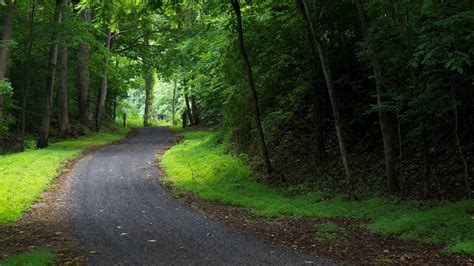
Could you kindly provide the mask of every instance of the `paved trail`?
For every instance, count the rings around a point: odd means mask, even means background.
[[[157,172],[154,158],[156,153],[164,148],[171,134],[168,128],[140,128],[137,134],[128,138],[122,143],[110,146],[86,157],[79,162],[74,172],[68,202],[68,211],[72,225],[87,251],[91,253],[89,260],[90,265],[102,265],[119,264],[123,265],[178,264],[240,264],[303,264],[307,263],[326,264],[325,260],[294,253],[288,249],[277,247],[249,235],[227,227],[217,222],[208,219],[190,208],[179,203],[166,193],[157,180]]]

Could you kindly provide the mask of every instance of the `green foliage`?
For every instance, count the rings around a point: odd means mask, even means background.
[[[56,260],[55,255],[48,251],[42,250],[28,252],[13,256],[8,258],[4,260],[0,260],[0,266],[37,266],[54,265]]]
[[[474,200],[467,200],[451,203],[446,203],[437,207],[426,207],[413,202],[397,204],[390,200],[377,197],[371,197],[355,202],[349,202],[341,195],[331,197],[325,193],[319,192],[312,192],[290,196],[286,196],[284,191],[269,187],[252,179],[252,172],[235,157],[227,154],[222,141],[223,137],[219,133],[206,131],[185,131],[181,133],[185,138],[183,142],[173,147],[165,153],[162,159],[162,166],[168,174],[164,181],[170,182],[178,188],[190,191],[203,198],[237,206],[245,206],[258,215],[267,216],[277,216],[286,215],[298,217],[347,217],[370,220],[369,229],[378,232],[388,234],[396,234],[409,239],[420,239],[435,243],[442,243],[446,245],[445,252],[458,252],[470,254],[474,254],[471,243],[474,239],[474,223],[471,216],[473,212]],[[332,229],[333,225],[326,225]]]
[[[48,148],[40,150],[31,150],[19,153],[8,155],[0,155],[0,196],[0,224],[12,222],[20,218],[23,212],[27,211],[32,203],[42,196],[43,191],[51,185],[51,181],[59,174],[61,169],[67,161],[75,158],[80,155],[82,151],[93,146],[103,145],[121,139],[129,130],[123,130],[118,133],[101,133],[96,135],[58,142],[51,145]]]

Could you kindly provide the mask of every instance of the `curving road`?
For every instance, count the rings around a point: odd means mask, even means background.
[[[294,253],[288,249],[271,245],[248,234],[240,232],[208,219],[190,208],[179,203],[166,193],[158,182],[155,155],[166,146],[171,133],[166,127],[154,128],[138,128],[138,132],[121,143],[109,146],[82,159],[77,165],[72,175],[71,188],[68,198],[67,205],[70,220],[74,230],[89,254],[89,264],[94,265],[141,265],[172,264],[176,265],[203,264],[249,264],[253,265],[270,264],[330,264],[325,260]]]

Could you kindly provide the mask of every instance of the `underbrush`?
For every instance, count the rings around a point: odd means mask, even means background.
[[[81,154],[86,148],[107,144],[122,139],[129,131],[129,129],[104,127],[103,132],[93,135],[76,138],[53,143],[48,147],[44,149],[33,149],[18,153],[6,155],[0,155],[0,225],[18,220],[25,211],[29,208],[34,201],[41,197],[44,190],[50,185],[52,180],[59,175],[60,170],[66,161],[73,159]]]
[[[271,217],[284,215],[296,217],[348,217],[358,219],[369,220],[368,227],[371,231],[387,234],[395,234],[407,239],[419,239],[427,242],[445,244],[444,252],[453,253],[462,253],[474,255],[474,200],[465,200],[454,202],[447,202],[435,207],[429,207],[417,202],[407,202],[399,204],[394,200],[376,196],[368,197],[356,202],[349,202],[344,195],[331,195],[319,191],[289,196],[289,192],[270,187],[256,181],[252,176],[252,171],[237,158],[227,153],[226,147],[222,142],[223,137],[219,133],[206,131],[183,131],[184,140],[166,152],[161,159],[161,164],[168,176],[164,179],[178,188],[193,192],[199,197],[228,204],[247,207],[253,212],[258,215]]]

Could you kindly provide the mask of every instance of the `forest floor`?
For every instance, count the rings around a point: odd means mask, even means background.
[[[401,263],[416,264],[433,263],[450,264],[454,263],[467,264],[474,264],[474,212],[472,200],[467,200],[442,204],[438,206],[421,206],[414,202],[396,203],[377,197],[366,198],[358,202],[349,202],[340,196],[332,197],[321,192],[305,193],[297,195],[286,195],[284,191],[266,186],[251,177],[251,171],[235,157],[228,154],[220,136],[214,132],[204,131],[180,131],[180,135],[184,136],[183,140],[159,157],[165,183],[175,197],[210,217],[230,226],[257,234],[274,243],[282,244],[298,251],[342,261],[361,263]]]

